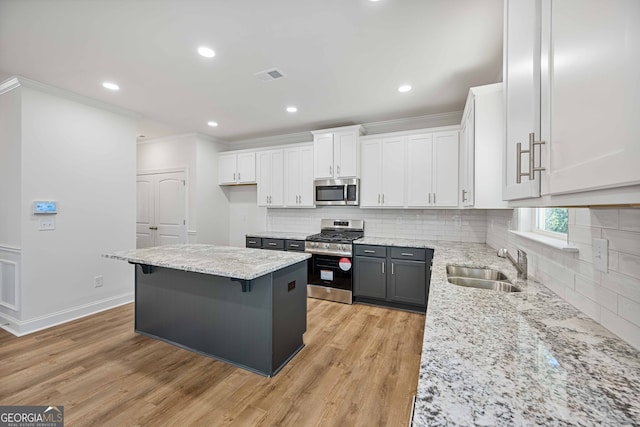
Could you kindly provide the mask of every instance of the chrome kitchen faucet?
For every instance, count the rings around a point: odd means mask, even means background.
[[[517,277],[521,280],[527,280],[527,254],[523,251],[519,249],[517,250],[518,256],[518,262],[513,258],[506,248],[502,248],[497,251],[497,256],[502,258],[506,258],[513,264],[516,269],[518,273]]]

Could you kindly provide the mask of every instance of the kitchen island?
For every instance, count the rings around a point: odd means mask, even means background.
[[[191,350],[266,376],[273,376],[304,346],[303,335],[306,330],[306,282],[308,253],[278,252],[198,244],[183,244],[140,249],[103,255],[109,258],[127,261],[135,266],[135,328],[136,332]]]

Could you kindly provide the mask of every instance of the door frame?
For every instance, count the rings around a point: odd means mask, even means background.
[[[185,199],[184,203],[186,222],[186,243],[190,243],[190,236],[197,236],[197,230],[191,230],[190,223],[190,213],[189,209],[190,193],[190,184],[189,173],[190,171],[188,166],[181,166],[183,167],[166,168],[136,171],[136,177],[142,175],[149,175],[169,173],[180,172],[184,172],[185,182]]]

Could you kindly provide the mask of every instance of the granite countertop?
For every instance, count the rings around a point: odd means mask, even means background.
[[[301,240],[305,240],[307,236],[314,234],[314,233],[287,232],[267,231],[260,231],[262,232],[250,233],[246,234],[246,237],[272,238],[278,239]]]
[[[438,241],[415,239],[387,238],[372,237],[365,237],[355,240],[354,244],[368,245],[389,246],[405,247],[420,248],[433,248],[438,245]]]
[[[603,425],[618,426],[640,425],[640,353],[629,345],[580,312],[536,281],[517,281],[515,269],[508,261],[496,256],[496,251],[483,244],[444,242],[431,242],[435,252],[426,318],[421,363],[413,426],[463,426],[476,425],[499,426],[528,425]],[[523,290],[517,293],[503,293],[453,285],[446,281],[446,264],[494,268],[503,272]],[[366,238],[357,244],[377,244],[374,239]],[[395,243],[405,246],[407,241],[393,239]],[[386,245],[390,239],[379,239]]]
[[[156,266],[245,280],[251,280],[308,259],[312,255],[302,252],[268,251],[256,249],[198,244],[179,244],[162,246],[104,254],[103,257]]]

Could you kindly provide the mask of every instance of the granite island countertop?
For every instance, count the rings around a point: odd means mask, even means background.
[[[136,263],[233,278],[244,280],[251,280],[308,259],[312,255],[302,252],[266,251],[259,249],[244,248],[198,244],[180,244],[178,245],[168,245],[104,254],[104,257]]]
[[[534,280],[517,281],[515,269],[507,260],[497,257],[495,250],[483,244],[395,239],[364,238],[356,244],[377,244],[434,248],[435,252],[426,316],[423,346],[413,426],[465,426],[476,425],[499,426],[530,425],[640,425],[640,353]],[[523,290],[517,293],[504,293],[457,286],[446,282],[446,264],[494,268],[503,272]]]

